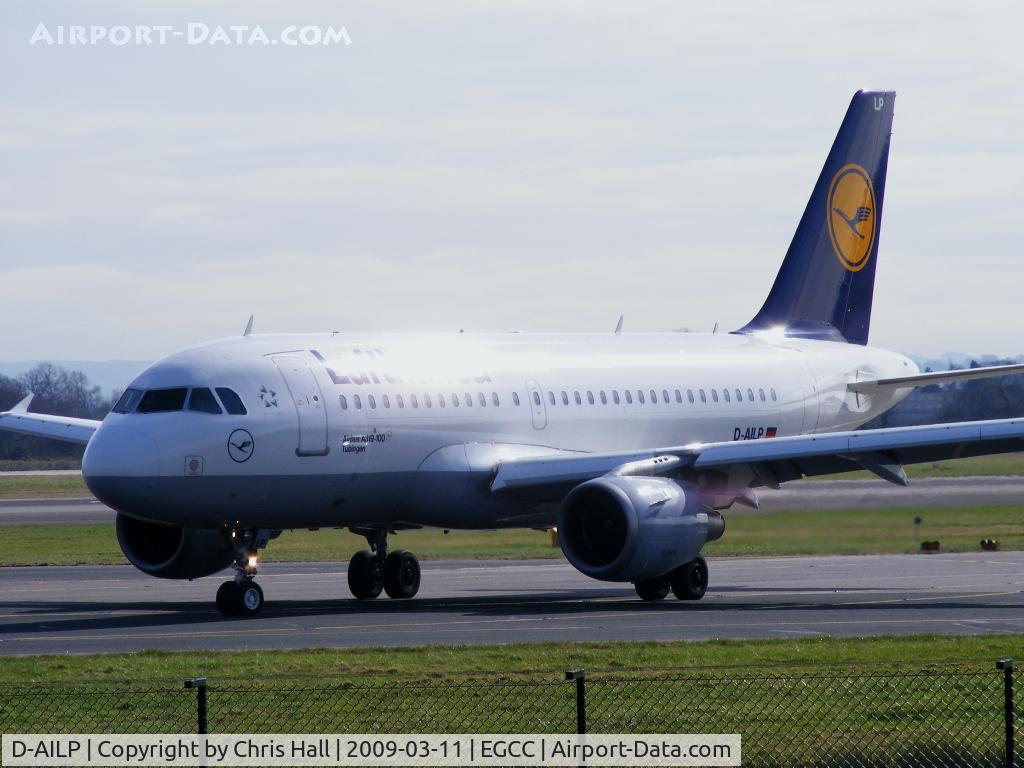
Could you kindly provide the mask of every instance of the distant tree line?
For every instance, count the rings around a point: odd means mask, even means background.
[[[103,419],[111,405],[111,399],[103,396],[99,387],[90,384],[87,377],[81,372],[43,363],[16,377],[0,376],[0,411],[7,410],[31,392],[36,394],[29,411],[92,419]],[[47,439],[0,431],[0,460],[80,459],[84,450],[83,446]]]

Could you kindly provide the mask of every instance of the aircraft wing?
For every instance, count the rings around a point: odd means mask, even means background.
[[[87,444],[102,421],[33,413],[27,411],[34,395],[31,393],[8,411],[0,413],[0,429],[19,433],[55,439],[74,443]]]
[[[966,380],[989,378],[1010,375],[1024,374],[1024,364],[1011,364],[1005,365],[923,373],[910,376],[881,379],[871,379],[848,383],[848,390],[855,392],[870,394],[880,389],[889,388],[895,389],[920,387],[935,384]]]
[[[687,471],[731,474],[745,467],[753,485],[776,487],[781,483],[803,477],[866,469],[891,482],[903,485],[908,483],[902,465],[1024,450],[1024,419],[1007,419],[870,430],[848,431],[755,440],[722,442],[599,454],[578,454],[529,457],[498,462],[491,486],[492,491],[538,490],[546,487],[558,489],[606,474],[674,475]]]

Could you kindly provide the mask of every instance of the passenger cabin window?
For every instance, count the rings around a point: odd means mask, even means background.
[[[452,394],[451,400],[453,407],[459,407],[459,399],[457,393],[452,393]]]
[[[555,394],[553,391],[549,390],[548,395],[548,397],[550,405],[554,406],[556,403]]]
[[[762,388],[760,389],[759,390],[759,395],[760,399],[762,402],[766,402],[766,396],[765,392],[763,388]]]
[[[771,387],[770,392],[771,398],[773,402],[777,402],[777,394],[773,387],[772,389]]]
[[[606,394],[602,389],[599,393],[600,398],[602,405],[606,405],[607,403],[607,399]]]
[[[367,397],[368,404],[370,409],[376,409],[376,400],[374,395],[370,394]]]
[[[439,407],[444,408],[445,406],[445,401],[444,396],[443,394],[439,394],[437,399]]]
[[[234,390],[224,387],[217,387],[216,392],[228,414],[233,415],[246,415],[247,411],[241,399]]]
[[[682,397],[681,392],[679,389],[675,389],[674,394],[676,403],[682,403]]]
[[[612,390],[612,392],[613,400],[616,405],[620,404],[620,399],[619,394],[617,390]]]
[[[342,410],[348,410],[348,403],[347,399],[345,395],[340,395],[339,399],[340,401],[340,405]]]
[[[704,389],[700,389],[699,391],[700,399],[702,403],[706,403],[707,401],[706,394]]]
[[[520,406],[520,400],[519,396],[517,392],[513,392],[512,395],[513,404],[516,406]]]
[[[724,399],[727,403],[731,401],[731,398],[729,390],[727,388],[723,388],[723,395]]]
[[[143,390],[128,388],[120,397],[112,409],[113,412],[123,414],[132,412],[135,410],[143,396]]]
[[[533,399],[534,403],[537,407],[541,405],[541,400],[540,396],[538,392],[533,392]]]
[[[138,413],[151,413],[181,411],[183,410],[188,389],[180,386],[180,388],[156,389],[147,391],[140,400],[138,407]]]
[[[206,388],[193,388],[190,394],[187,409],[191,411],[213,414],[221,414],[222,410],[216,399],[210,389]]]
[[[652,389],[649,392],[650,395],[650,399],[652,404],[656,404],[657,402],[657,398],[656,391]]]
[[[410,393],[410,401],[412,408],[417,409],[419,406],[417,395],[414,393]]]
[[[481,391],[478,395],[479,403],[481,407],[485,407],[487,404],[486,396]],[[495,401],[497,399],[495,394]]]
[[[627,404],[632,404],[633,400],[631,392],[628,389],[624,391],[625,397]]]
[[[689,403],[693,404],[695,401],[694,394],[692,390],[688,388],[687,393]]]
[[[737,402],[742,402],[742,394],[741,390],[737,388],[736,390],[735,388],[735,397]]]
[[[579,391],[574,391],[574,398],[575,402],[578,406],[582,404],[581,395]]]
[[[399,409],[405,409],[405,405],[403,397],[401,394],[396,394],[396,403]]]
[[[754,397],[752,389],[748,388],[747,391],[747,396],[749,401],[752,402],[754,401]]]
[[[561,397],[563,405],[569,405],[569,400],[567,394],[565,390],[561,391]]]
[[[719,402],[718,393],[716,389],[712,387],[711,392],[712,399],[715,403]]]
[[[390,408],[390,400],[388,395],[384,394],[383,396],[382,394],[382,402],[384,407],[386,408]]]
[[[668,391],[665,389],[663,389],[662,392],[663,403],[668,404],[670,401]]]
[[[353,396],[354,405],[357,410],[361,410],[362,408],[361,396],[357,394]]]
[[[588,404],[593,405],[595,404],[595,401],[594,396],[592,391],[588,390],[587,392],[587,396]]]
[[[424,394],[424,402],[426,407],[428,408],[432,408],[432,404],[431,397],[429,394]]]
[[[492,392],[492,403],[495,407],[499,407],[500,403],[499,397],[497,393],[496,392]]]

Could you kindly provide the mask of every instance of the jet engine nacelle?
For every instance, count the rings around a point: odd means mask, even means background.
[[[228,532],[217,530],[185,528],[144,521],[118,513],[116,521],[117,539],[123,553],[132,565],[150,576],[172,579],[189,579],[202,577],[218,572],[232,563],[235,551]]]
[[[559,518],[558,529],[560,545],[569,562],[587,576],[600,580],[635,582],[661,576],[696,557],[706,542],[719,538],[724,533],[724,520],[720,515],[704,507],[695,488],[689,488],[669,479],[607,475],[581,484],[570,492],[563,503]]]

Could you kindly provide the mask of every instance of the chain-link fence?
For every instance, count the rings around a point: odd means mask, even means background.
[[[336,683],[289,680],[233,682],[191,680],[186,686],[0,685],[0,730],[4,733],[563,733],[741,733],[744,766],[910,766],[1023,767],[1015,717],[1012,661],[997,668],[937,669],[904,673],[826,669],[789,674],[772,674],[757,670],[711,669],[685,675],[652,677],[588,677],[581,669],[567,673],[566,680],[481,680],[450,682]]]

